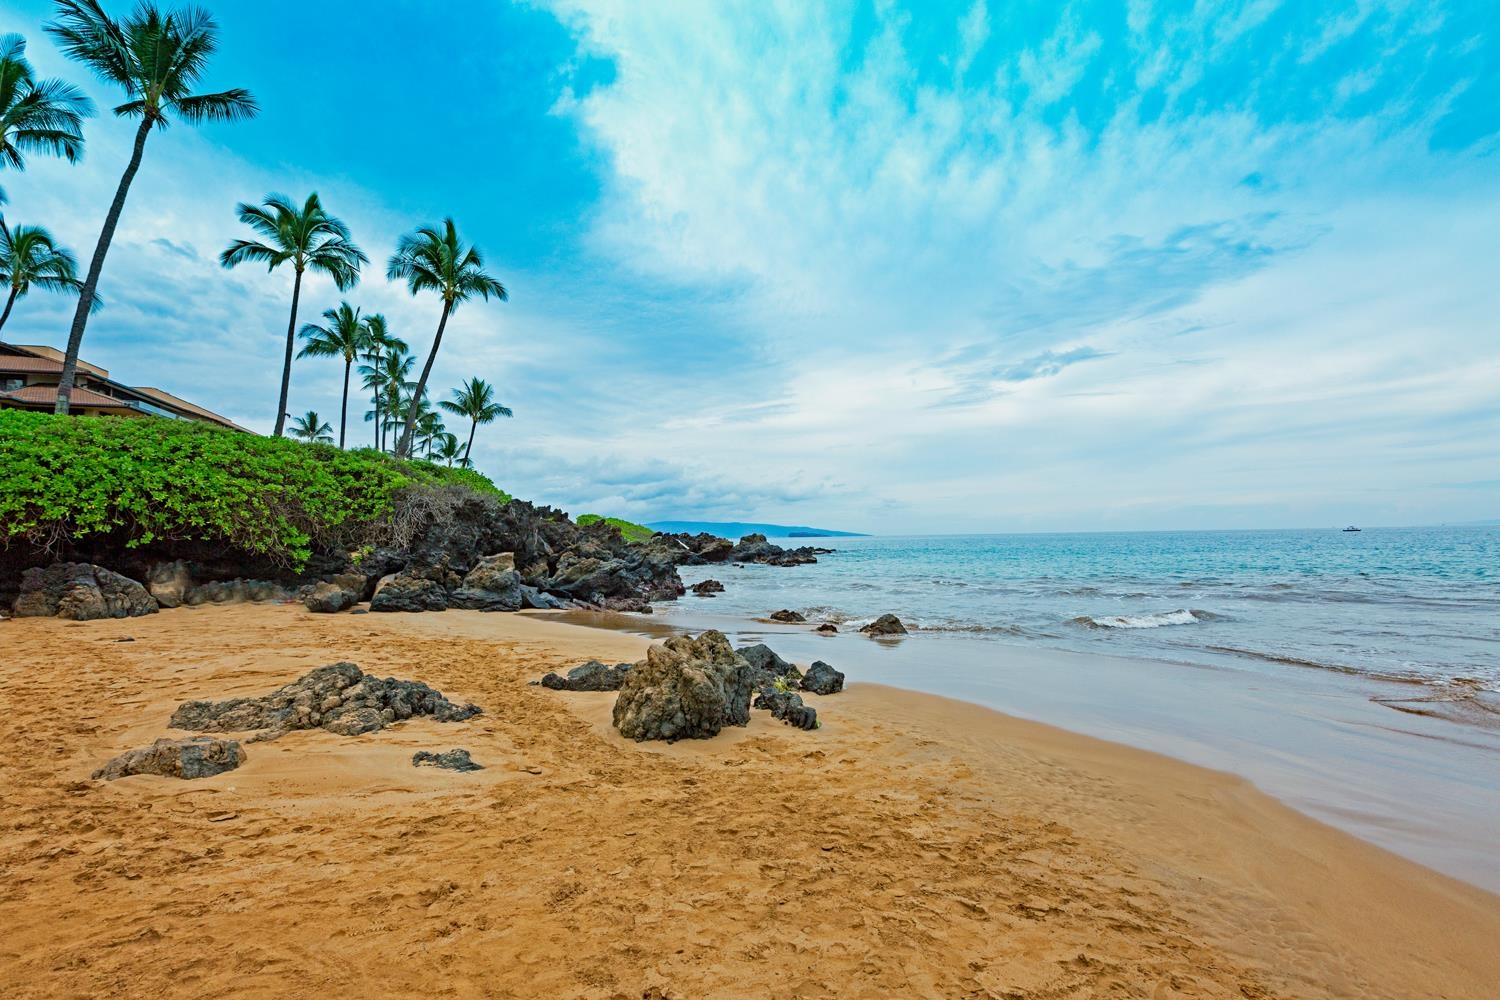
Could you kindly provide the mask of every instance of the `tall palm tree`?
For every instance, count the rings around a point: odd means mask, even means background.
[[[323,316],[327,323],[326,327],[307,323],[300,332],[300,336],[307,342],[297,357],[341,357],[345,363],[339,433],[339,448],[345,448],[349,383],[352,366],[366,346],[367,327],[360,315],[360,310],[344,300],[338,308],[325,310]]]
[[[424,455],[430,459],[435,438],[446,432],[443,420],[439,414],[425,401],[420,411],[417,422],[415,440],[421,442]]]
[[[492,385],[475,376],[458,389],[452,390],[453,399],[440,401],[438,405],[449,412],[470,419],[471,425],[468,441],[463,453],[463,460],[466,467],[470,464],[470,455],[477,425],[488,424],[498,417],[513,417],[513,411],[495,400]]]
[[[164,13],[153,0],[141,0],[127,18],[118,22],[104,13],[97,0],[54,0],[58,17],[44,27],[66,55],[89,66],[103,80],[123,88],[128,100],[114,109],[116,116],[140,118],[130,157],[109,208],[79,296],[57,392],[56,413],[67,414],[87,319],[92,311],[104,262],[119,222],[132,181],[140,166],[147,138],[153,128],[166,127],[171,116],[192,125],[216,121],[231,122],[251,118],[259,108],[249,92],[239,88],[208,94],[191,93],[217,47],[218,23],[205,11],[191,7]]]
[[[326,213],[316,193],[311,193],[300,210],[286,195],[272,194],[259,206],[242,203],[237,206],[238,218],[263,238],[265,242],[240,239],[232,242],[220,255],[220,264],[228,269],[247,262],[266,263],[269,272],[289,261],[294,268],[294,283],[274,436],[281,436],[284,428],[302,280],[306,271],[321,272],[331,277],[339,291],[347,291],[358,283],[360,266],[369,259],[352,240],[349,230],[341,220]]]
[[[25,164],[24,154],[33,152],[59,156],[74,164],[82,155],[84,143],[81,131],[82,120],[94,114],[93,104],[77,88],[57,79],[36,81],[31,63],[25,58],[26,41],[18,34],[0,35],[0,166],[23,171]],[[0,187],[0,204],[5,202],[4,190]]]
[[[77,260],[70,251],[57,245],[48,231],[42,227],[18,225],[12,228],[0,221],[0,280],[8,289],[4,306],[0,314],[0,330],[4,327],[17,300],[26,296],[33,286],[49,292],[76,292],[80,285],[77,275]]]
[[[305,415],[292,420],[289,432],[292,437],[311,443],[331,444],[333,440],[331,425],[322,421],[317,411],[308,411]]]
[[[359,371],[363,378],[363,387],[373,393],[373,415],[366,417],[376,422],[376,449],[382,448],[380,373],[386,356],[407,354],[408,346],[404,341],[390,333],[385,317],[381,314],[373,314],[365,319],[366,332],[363,359],[366,363],[360,366]]]
[[[484,271],[483,257],[477,247],[467,246],[459,239],[453,219],[447,218],[441,227],[425,226],[401,237],[387,267],[387,277],[392,280],[405,279],[412,296],[422,291],[435,291],[442,297],[442,311],[432,347],[418,382],[396,451],[397,457],[408,457],[418,414],[416,405],[423,397],[441,342],[446,324],[452,311],[476,295],[486,300],[493,296],[504,302],[509,295],[500,281]]]
[[[388,352],[381,356],[378,362],[360,366],[364,387],[374,392],[374,410],[366,415],[366,420],[375,420],[377,437],[376,448],[385,451],[387,433],[391,428],[392,420],[402,392],[408,392],[416,386],[408,378],[415,364],[415,359],[403,347],[398,351],[388,346]]]

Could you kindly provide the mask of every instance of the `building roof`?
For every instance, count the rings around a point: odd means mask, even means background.
[[[0,399],[30,405],[52,405],[57,397],[57,386],[36,385],[0,393]],[[70,404],[75,407],[133,409],[127,402],[87,389],[75,386],[70,397]]]
[[[23,355],[0,355],[0,372],[11,373],[33,373],[60,374],[63,366],[61,361],[55,361],[50,359]]]
[[[56,349],[43,345],[31,345],[9,344],[4,346],[12,350],[20,351],[37,358],[57,363],[60,367],[65,360],[65,353]],[[109,378],[108,370],[80,359],[77,362],[77,368],[99,378]],[[15,358],[6,357],[7,363]]]
[[[227,418],[192,403],[156,387],[136,386],[130,388],[135,392],[173,407],[186,411],[210,421],[249,433],[248,429],[239,426]]]

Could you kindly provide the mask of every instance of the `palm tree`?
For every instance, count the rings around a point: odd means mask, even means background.
[[[360,316],[360,310],[343,301],[337,309],[327,309],[323,314],[328,326],[304,325],[299,335],[307,342],[297,357],[341,357],[345,365],[339,434],[339,448],[344,449],[350,374],[354,363],[366,346],[367,326]]]
[[[373,414],[366,417],[376,422],[377,450],[383,447],[381,420],[381,375],[383,360],[388,356],[408,354],[408,344],[391,334],[384,316],[380,314],[373,314],[365,319],[366,326],[364,357],[365,363],[358,368],[363,378],[363,387],[373,392]]]
[[[448,467],[452,467],[457,459],[461,467],[467,467],[467,459],[463,457],[461,448],[457,438],[453,433],[445,432],[437,437],[436,443],[433,453],[433,457],[439,460],[445,461]]]
[[[189,124],[238,121],[253,117],[259,107],[248,91],[238,88],[210,94],[191,94],[217,46],[218,23],[207,12],[192,7],[165,13],[151,0],[141,0],[127,18],[118,22],[104,13],[97,0],[54,0],[59,16],[45,28],[66,55],[89,66],[103,80],[123,88],[128,99],[113,110],[117,116],[140,118],[131,155],[109,208],[79,296],[57,392],[56,413],[67,414],[86,323],[93,308],[102,269],[151,130],[169,124],[169,114]]]
[[[266,263],[269,272],[286,262],[292,263],[295,276],[274,436],[282,436],[284,427],[302,279],[308,269],[328,275],[340,291],[346,291],[358,283],[360,266],[369,260],[353,241],[346,225],[323,210],[317,194],[313,192],[300,210],[285,195],[271,194],[260,207],[242,203],[236,207],[240,221],[249,226],[267,242],[235,240],[220,254],[220,263],[227,269],[246,262]]]
[[[392,280],[405,279],[412,296],[421,291],[433,291],[441,294],[443,306],[433,345],[416,387],[412,404],[406,415],[403,432],[396,449],[397,457],[408,457],[417,418],[416,402],[422,400],[449,316],[459,305],[477,295],[487,300],[493,295],[504,302],[509,296],[501,281],[484,272],[482,255],[477,247],[465,246],[459,239],[453,219],[444,219],[442,228],[425,226],[401,237],[387,267],[387,277]]]
[[[463,461],[466,468],[470,463],[470,454],[478,424],[488,424],[498,417],[513,417],[512,410],[494,400],[493,386],[475,376],[452,392],[453,400],[440,401],[438,405],[449,412],[470,419],[471,429],[463,455]]]
[[[292,419],[289,432],[292,437],[311,443],[331,444],[333,440],[331,425],[322,421],[317,411],[308,411],[304,416]]]
[[[398,352],[393,345],[387,345],[387,352],[380,357],[378,363],[362,365],[359,370],[363,376],[363,386],[374,393],[374,410],[366,415],[366,420],[375,420],[377,437],[376,445],[379,450],[386,450],[386,433],[391,427],[393,416],[399,403],[400,393],[410,391],[415,385],[407,380],[416,361],[399,341],[394,341],[401,346]]]
[[[25,57],[26,41],[18,34],[0,35],[0,165],[22,171],[25,165],[24,154],[33,152],[59,156],[74,164],[83,154],[82,119],[94,115],[93,105],[80,90],[60,80],[36,80],[30,63]],[[0,204],[5,202],[5,192],[0,188]]]
[[[417,421],[415,439],[422,442],[424,455],[430,459],[434,442],[437,437],[446,432],[442,418],[424,399]]]
[[[0,328],[4,327],[17,300],[26,296],[33,286],[49,292],[76,292],[80,285],[77,275],[77,260],[70,251],[57,245],[47,230],[36,226],[18,226],[11,228],[0,222],[0,279],[9,289],[0,319]],[[101,303],[96,298],[95,307]]]

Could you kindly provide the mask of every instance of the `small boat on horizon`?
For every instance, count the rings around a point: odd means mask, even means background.
[[[1360,532],[1362,529],[1358,527],[1350,525],[1341,530],[1344,532]]]

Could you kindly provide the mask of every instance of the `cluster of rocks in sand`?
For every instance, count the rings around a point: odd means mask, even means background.
[[[696,637],[677,636],[649,649],[645,659],[635,664],[621,663],[610,666],[593,660],[575,667],[565,677],[551,672],[538,682],[549,689],[569,691],[619,691],[612,713],[613,724],[622,735],[640,741],[712,738],[727,726],[747,726],[752,708],[768,710],[774,718],[804,730],[818,728],[817,710],[805,704],[798,690],[825,696],[842,690],[846,675],[824,662],[816,660],[805,673],[762,643],[733,649],[724,634],[710,630]]]
[[[463,722],[483,712],[476,704],[456,704],[425,683],[366,674],[354,663],[341,662],[320,667],[264,696],[213,701],[198,700],[183,702],[174,712],[168,724],[171,728],[206,733],[251,733],[246,742],[273,740],[291,731],[318,728],[344,736],[361,735],[416,716],[428,716],[440,722]],[[93,774],[96,779],[111,780],[133,774],[152,774],[189,779],[207,777],[237,768],[247,757],[239,740],[199,735],[184,739],[163,738],[146,747],[131,750],[113,759]],[[431,756],[436,766],[459,770],[477,769],[464,750]],[[414,766],[430,762],[413,759]]]

